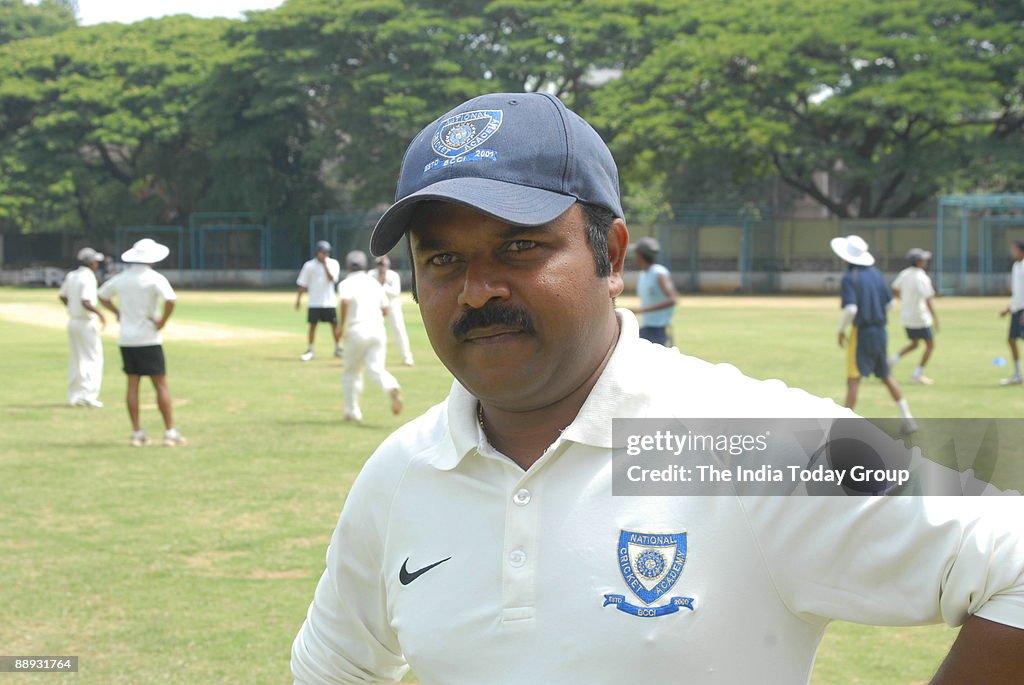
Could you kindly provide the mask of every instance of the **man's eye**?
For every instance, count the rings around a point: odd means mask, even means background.
[[[434,266],[443,266],[452,263],[454,259],[453,255],[446,253],[442,253],[433,256],[428,259],[428,263]]]
[[[512,252],[519,252],[531,249],[537,245],[534,241],[522,239],[520,240],[514,240],[509,243],[508,250]]]

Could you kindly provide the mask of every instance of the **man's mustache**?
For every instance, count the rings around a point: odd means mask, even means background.
[[[457,321],[452,325],[452,333],[456,339],[464,339],[473,329],[497,326],[518,329],[525,333],[532,335],[536,333],[531,317],[525,309],[512,305],[497,304],[479,308],[467,309]]]

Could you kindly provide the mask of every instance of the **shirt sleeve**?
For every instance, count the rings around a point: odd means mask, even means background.
[[[88,301],[91,304],[95,304],[97,300],[97,284],[94,276],[90,278],[88,276],[82,279],[80,299],[84,301]]]
[[[793,613],[806,618],[821,617],[877,625],[910,625],[943,622],[951,626],[961,625],[971,614],[1024,629],[1024,504],[1019,497],[890,497],[766,497],[745,499],[744,506],[780,596]]]
[[[383,285],[386,295],[390,298],[394,298],[400,296],[401,288],[400,277],[397,272],[396,272],[390,270],[386,272],[385,281]]]
[[[297,285],[308,289],[310,284],[310,263],[306,262],[302,267],[296,281]]]
[[[155,279],[156,288],[161,298],[166,301],[172,301],[176,300],[176,294],[167,278],[161,274],[157,274],[158,278]]]
[[[930,278],[927,274],[922,272],[920,286],[922,299],[928,299],[933,297],[936,295],[933,284]]]
[[[343,279],[337,286],[336,291],[339,299],[347,301],[351,300],[353,296],[351,282],[347,279]]]
[[[116,295],[116,286],[117,276],[116,276],[105,281],[98,289],[98,297],[109,300]]]
[[[841,280],[841,286],[840,290],[841,298],[841,309],[851,304],[858,304],[856,291],[849,270],[843,276]]]
[[[900,290],[903,288],[903,283],[905,279],[906,275],[906,270],[900,272],[892,282],[890,288]]]
[[[382,571],[383,548],[387,533],[386,514],[394,494],[394,486],[387,484],[389,477],[379,478],[381,464],[371,459],[354,484],[345,504],[327,553],[327,567],[319,582],[305,621],[293,643],[291,666],[296,685],[338,685],[394,683],[401,679],[407,669],[397,637],[389,622],[384,575]]]

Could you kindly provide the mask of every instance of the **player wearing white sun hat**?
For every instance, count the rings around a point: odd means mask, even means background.
[[[167,258],[170,248],[146,237],[139,241],[121,255],[121,260],[131,265],[127,269],[104,283],[99,290],[99,297],[102,304],[114,313],[120,323],[119,343],[127,385],[126,401],[132,428],[130,444],[137,447],[146,445],[150,442],[142,428],[139,403],[139,387],[142,376],[149,376],[157,393],[157,402],[165,427],[163,445],[170,447],[182,446],[188,443],[174,425],[172,399],[169,391],[161,331],[171,316],[176,304],[176,295],[169,281],[150,266]]]

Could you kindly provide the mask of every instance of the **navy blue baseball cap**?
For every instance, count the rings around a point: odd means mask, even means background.
[[[577,201],[602,206],[618,217],[623,217],[616,164],[606,144],[586,121],[567,108],[557,97],[542,93],[498,93],[479,96],[461,104],[423,129],[408,147],[401,168],[395,202],[375,225],[370,241],[370,251],[375,257],[388,253],[409,229],[409,222],[418,202],[441,201],[463,205],[513,225],[536,226],[556,219]]]

